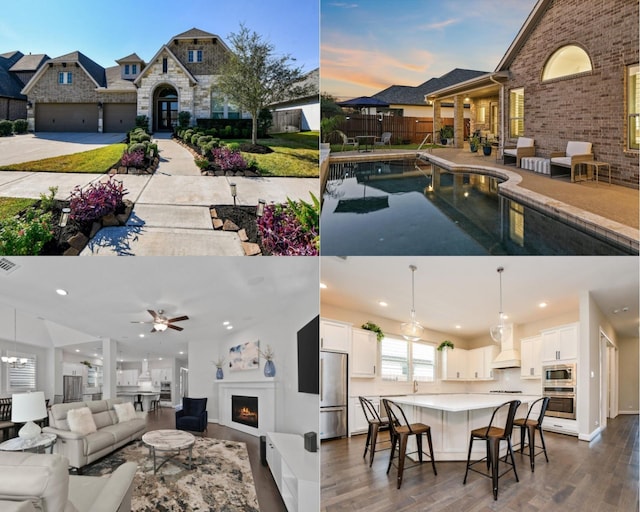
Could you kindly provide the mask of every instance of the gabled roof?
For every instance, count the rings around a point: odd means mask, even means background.
[[[138,56],[135,52],[123,58],[122,58],[115,61],[119,64],[121,63],[134,62],[140,62],[144,63],[143,59]]]
[[[104,68],[79,51],[75,51],[46,61],[38,70],[35,74],[22,90],[22,94],[28,94],[32,87],[39,79],[48,67],[48,64],[78,64],[85,72],[98,88],[106,86],[106,76]]]
[[[487,74],[487,71],[481,71],[456,68],[438,78],[432,78],[421,84],[415,87],[411,86],[393,85],[382,91],[371,96],[391,104],[418,105],[425,106],[425,95],[429,94],[434,91]]]
[[[43,54],[29,54],[21,57],[10,69],[10,71],[15,72],[25,72],[36,71],[45,61],[50,59],[49,55]]]
[[[513,41],[496,68],[496,72],[507,70],[528,38],[531,33],[535,28],[543,16],[551,2],[551,0],[538,0]]]
[[[171,40],[178,39],[186,39],[201,38],[205,39],[212,38],[220,38],[216,35],[194,27],[193,28],[182,33],[172,37]]]
[[[138,76],[134,81],[134,84],[136,84],[148,73],[152,66],[150,65],[158,59],[163,52],[167,52],[167,53],[178,65],[182,71],[186,74],[190,81],[194,84],[198,83],[197,79],[196,79],[182,63],[168,47],[167,45],[163,45],[158,51],[152,58],[149,63],[145,68]]]
[[[22,84],[20,81],[9,69],[22,58],[23,54],[17,50],[13,52],[8,52],[0,55],[0,96],[21,99],[27,99],[21,94]]]
[[[106,89],[100,89],[100,92],[135,92],[137,89],[131,80],[126,80],[122,78],[120,66],[114,66],[105,69],[106,83]]]

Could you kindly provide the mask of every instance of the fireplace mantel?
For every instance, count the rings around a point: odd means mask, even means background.
[[[267,432],[275,431],[275,382],[272,380],[266,381],[262,380],[258,381],[228,381],[217,381],[218,389],[218,401],[219,407],[218,416],[220,424],[255,436],[266,435]],[[235,394],[237,395],[254,396],[258,397],[258,418],[259,424],[257,429],[253,427],[232,421],[231,416],[231,396]]]

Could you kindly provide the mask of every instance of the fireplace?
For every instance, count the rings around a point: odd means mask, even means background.
[[[231,420],[234,422],[249,426],[249,427],[258,428],[258,396],[251,396],[231,395]]]

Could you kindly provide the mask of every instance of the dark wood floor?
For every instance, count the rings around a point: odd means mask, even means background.
[[[638,415],[621,415],[610,421],[606,430],[591,443],[579,441],[574,437],[545,432],[550,463],[546,463],[543,455],[536,457],[535,473],[531,473],[528,456],[516,455],[516,465],[520,482],[516,483],[512,472],[500,479],[498,501],[494,502],[489,479],[471,472],[466,485],[462,485],[465,469],[465,462],[437,462],[438,475],[434,477],[430,464],[405,471],[401,489],[397,491],[395,467],[386,475],[389,451],[377,452],[372,468],[362,458],[365,436],[323,442],[321,450],[322,483],[321,488],[322,512],[365,510],[369,512],[446,511],[456,512],[514,511],[596,511],[637,512],[639,508],[638,494],[639,462]]]
[[[259,504],[261,512],[287,512],[269,468],[261,465],[260,458],[259,438],[230,428],[221,426],[213,423],[209,423],[205,437],[236,441],[246,443]],[[172,408],[161,408],[156,412],[151,412],[147,415],[148,421],[148,430],[175,428],[175,414]]]

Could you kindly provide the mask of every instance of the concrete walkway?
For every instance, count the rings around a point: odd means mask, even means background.
[[[241,241],[235,232],[213,231],[209,207],[213,205],[233,204],[230,188],[230,182],[236,183],[237,191],[236,203],[240,205],[257,205],[259,199],[275,203],[285,202],[287,198],[310,200],[310,192],[319,197],[319,180],[315,178],[261,178],[201,176],[191,153],[172,140],[168,134],[158,134],[153,137],[158,144],[160,163],[155,174],[151,176],[119,175],[129,193],[126,198],[135,203],[135,208],[126,226],[103,228],[86,246],[80,255],[160,255],[169,256],[192,255],[244,256]],[[51,186],[58,186],[57,198],[66,199],[76,185],[86,186],[92,182],[109,179],[105,175],[65,173],[0,172],[0,196],[37,198]],[[0,166],[4,162],[0,156]]]

